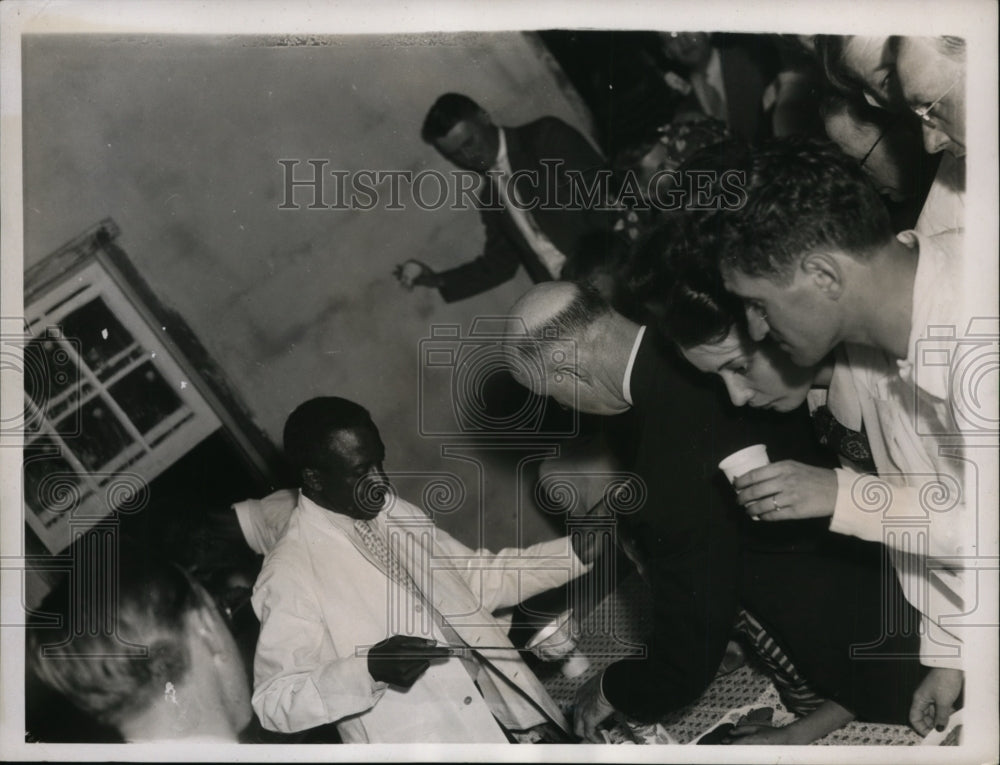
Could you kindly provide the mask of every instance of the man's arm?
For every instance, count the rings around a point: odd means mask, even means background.
[[[440,528],[435,528],[436,565],[440,567],[445,559],[454,560],[453,568],[464,578],[473,592],[482,593],[484,609],[489,612],[515,605],[530,597],[565,584],[572,579],[590,570],[591,564],[579,559],[568,537],[563,537],[522,548],[505,548],[497,553],[484,549],[472,550]]]
[[[844,468],[829,470],[791,460],[784,460],[750,471],[734,481],[740,502],[752,517],[768,521],[780,521],[831,516],[830,531],[884,544],[903,552],[918,552],[925,556],[947,560],[950,566],[961,567],[960,557],[975,557],[975,549],[964,536],[969,529],[966,502],[959,501],[961,488],[954,479],[928,474],[924,486],[915,487],[888,482],[884,477],[860,473]],[[926,529],[929,546],[926,551],[914,551],[910,535],[890,534],[895,519],[920,522],[921,528]]]
[[[969,547],[965,532],[971,528],[967,522],[969,509],[965,502],[947,502],[947,512],[938,512],[939,508],[932,506],[948,492],[947,484],[941,484],[942,491],[935,491],[935,485],[929,476],[927,486],[919,488],[890,484],[878,476],[860,474],[844,469],[836,469],[837,493],[830,526],[831,531],[882,543],[905,552],[913,552],[909,535],[884,533],[892,527],[892,518],[920,519],[921,529],[925,529],[929,547],[924,553],[927,557],[947,559],[951,562],[961,557],[974,558],[977,552]]]
[[[604,672],[602,687],[605,698],[618,711],[638,720],[650,722],[697,699],[712,681],[722,660],[736,616],[738,604],[737,578],[731,569],[739,555],[736,545],[721,535],[714,545],[697,544],[672,556],[665,549],[663,557],[645,561],[646,578],[651,584],[653,603],[653,635],[648,643],[646,657],[627,658],[610,665]]]
[[[503,227],[503,213],[499,210],[482,210],[480,214],[485,230],[485,242],[483,254],[465,264],[434,274],[434,283],[445,302],[452,303],[485,292],[513,278],[520,266],[521,260],[517,247]]]
[[[253,707],[265,729],[288,733],[304,730],[362,712],[372,707],[385,691],[386,684],[374,680],[368,670],[366,657],[338,656],[329,636],[318,605],[312,596],[313,583],[302,580],[286,569],[266,564],[255,587],[253,605],[262,624],[255,655]]]

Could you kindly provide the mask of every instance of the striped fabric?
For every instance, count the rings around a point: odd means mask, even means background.
[[[738,634],[744,636],[753,652],[766,666],[785,706],[797,715],[804,716],[813,712],[827,700],[818,695],[809,685],[807,681],[798,671],[790,659],[752,614],[741,609],[734,628]]]

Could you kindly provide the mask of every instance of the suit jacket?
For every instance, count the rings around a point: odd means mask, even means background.
[[[723,80],[726,91],[727,107],[727,124],[734,137],[751,142],[756,142],[770,137],[773,132],[768,113],[763,109],[763,96],[765,91],[778,74],[779,62],[773,47],[758,35],[721,35],[718,43],[721,59]]]
[[[462,641],[471,646],[512,646],[508,649],[484,652],[489,664],[477,679],[483,699],[456,658],[435,664],[406,692],[373,680],[367,670],[367,658],[357,648],[374,644],[392,633],[435,636],[426,607],[399,592],[364,545],[354,538],[353,522],[301,498],[283,536],[268,555],[255,586],[253,604],[262,625],[255,660],[253,706],[265,728],[288,733],[335,721],[346,743],[475,742],[484,730],[504,740],[490,713],[511,729],[524,729],[545,721],[540,711],[563,726],[563,714],[510,643],[504,626],[491,612],[566,582],[585,569],[564,538],[496,554],[469,549],[435,526],[420,509],[400,499],[392,499],[380,518],[388,529],[404,533],[402,549],[413,553],[404,563],[423,594]]]
[[[532,173],[523,180],[538,177],[538,182],[517,182],[518,194],[525,205],[550,203],[551,209],[533,209],[529,213],[545,235],[567,258],[567,264],[580,254],[591,238],[609,230],[611,220],[609,211],[570,204],[570,180],[565,171],[579,171],[588,188],[596,181],[605,162],[598,152],[577,130],[555,117],[545,117],[519,127],[503,127],[512,172]],[[473,260],[439,274],[443,282],[438,289],[446,302],[457,301],[486,291],[512,278],[522,264],[534,282],[551,280],[552,276],[524,238],[509,214],[490,194],[483,195],[483,205],[479,208],[486,235],[484,252]],[[555,168],[542,164],[543,160],[562,163]]]
[[[772,136],[771,112],[763,109],[763,94],[781,70],[781,63],[775,48],[766,36],[751,34],[721,34],[713,36],[713,46],[718,50],[726,102],[726,124],[734,138],[754,143]],[[674,75],[675,87],[689,89],[689,74],[686,70],[679,74],[676,65],[669,63],[664,67]],[[679,110],[695,109],[702,110],[693,91],[689,91]]]

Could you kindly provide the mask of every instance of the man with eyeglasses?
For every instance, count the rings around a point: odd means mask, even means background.
[[[920,129],[908,114],[895,114],[873,106],[862,100],[830,94],[821,105],[821,115],[827,135],[843,152],[857,161],[885,201],[894,231],[911,230],[917,221],[938,166],[939,158],[925,156],[921,142]]]
[[[920,121],[926,152],[942,154],[938,169],[914,229],[928,235],[950,230],[964,229],[965,145],[965,45],[961,38],[831,36],[818,36],[817,47],[823,60],[828,79],[836,90],[863,98],[871,105],[891,112],[914,113]]]
[[[936,38],[918,37],[903,37],[898,39],[896,57],[896,70],[903,97],[910,108],[921,119],[925,149],[930,153],[946,151],[958,158],[964,158],[966,151],[965,125],[966,111],[965,82],[965,42],[960,38],[945,36]]]
[[[965,42],[960,38],[944,36],[936,38],[922,37],[894,37],[896,75],[905,104],[920,119],[925,150],[930,153],[943,155],[916,227],[919,232],[931,234],[947,229],[964,229],[965,141],[966,98],[965,93]]]

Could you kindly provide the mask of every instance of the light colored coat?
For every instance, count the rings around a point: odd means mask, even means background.
[[[509,642],[505,627],[492,612],[569,581],[586,570],[565,538],[496,554],[471,550],[437,527],[418,507],[390,495],[375,525],[396,548],[425,599],[415,598],[389,578],[355,532],[352,518],[325,510],[302,496],[281,539],[266,558],[252,600],[262,626],[255,661],[254,707],[264,727],[288,733],[335,721],[345,742],[506,742],[492,715],[512,730],[526,729],[545,721],[545,715],[566,726],[561,711]],[[482,696],[458,658],[435,662],[407,692],[376,681],[368,674],[365,649],[394,633],[455,641],[455,635],[468,646],[511,646],[503,650],[483,651],[489,662],[476,677]],[[446,622],[443,629],[428,612],[428,600]]]

